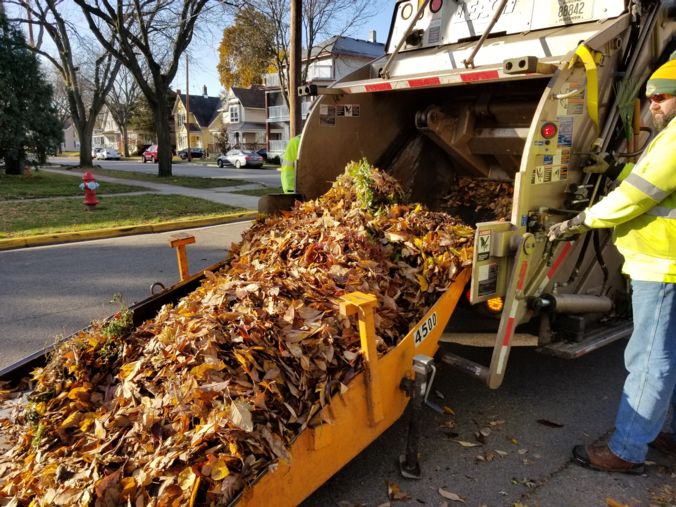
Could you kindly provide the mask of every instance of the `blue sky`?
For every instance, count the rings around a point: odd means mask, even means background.
[[[202,94],[202,86],[206,85],[209,96],[217,96],[222,89],[218,79],[216,68],[218,61],[218,47],[221,35],[217,29],[209,34],[204,35],[198,40],[194,40],[191,44],[190,51],[191,55],[189,64],[190,74],[190,94]],[[374,10],[379,13],[367,21],[353,33],[348,35],[361,39],[368,39],[370,30],[376,30],[378,42],[385,43],[387,38],[395,0],[374,0]],[[184,94],[186,88],[186,80],[184,58],[173,84],[175,88],[181,89]]]

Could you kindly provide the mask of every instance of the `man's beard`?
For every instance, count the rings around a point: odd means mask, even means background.
[[[656,114],[658,115],[653,114],[652,119],[653,124],[658,131],[662,131],[671,121],[676,115],[676,110],[672,110],[672,111],[666,114]]]

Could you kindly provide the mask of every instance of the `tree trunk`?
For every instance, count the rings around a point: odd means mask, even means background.
[[[126,125],[125,125],[123,126],[122,127],[123,143],[123,147],[124,157],[128,157],[130,156],[129,151],[129,142],[128,129]]]
[[[19,158],[15,158],[5,157],[5,174],[10,175],[19,175],[23,174],[23,170],[25,163],[25,158],[20,155]]]
[[[80,167],[93,167],[92,156],[92,140],[93,136],[91,130],[86,128],[77,128],[80,145]]]
[[[159,157],[158,172],[159,177],[172,177],[172,157],[170,131],[168,95],[168,86],[163,89],[156,89],[156,96],[157,102],[154,106],[154,115]]]

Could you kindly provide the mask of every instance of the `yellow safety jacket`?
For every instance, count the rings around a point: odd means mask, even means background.
[[[585,224],[593,228],[614,227],[614,243],[625,259],[623,271],[635,280],[676,283],[676,119],[673,119],[664,130],[656,136],[632,170],[617,188],[595,205],[585,211]]]
[[[295,163],[298,157],[298,152],[301,136],[298,135],[290,139],[284,152],[280,169],[281,173],[281,182],[284,193],[295,193]]]

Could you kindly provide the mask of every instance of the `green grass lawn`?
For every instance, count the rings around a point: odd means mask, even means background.
[[[84,196],[83,192],[79,187],[82,178],[77,175],[69,176],[41,171],[34,172],[29,176],[0,174],[0,202],[8,200],[76,196]],[[141,187],[119,184],[105,183],[99,188],[98,193],[123,193],[145,190]]]
[[[149,194],[141,196],[121,196],[99,197],[100,203],[93,211],[86,211],[81,199],[52,199],[36,201],[0,201],[0,239],[66,232],[73,232],[103,228],[159,223],[164,221],[214,217],[225,213],[243,210],[224,205],[190,197],[175,195],[159,195]]]

